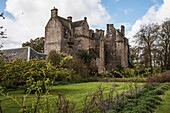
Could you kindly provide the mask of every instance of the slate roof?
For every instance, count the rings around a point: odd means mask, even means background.
[[[70,29],[71,25],[71,22],[68,20],[59,16],[57,16],[57,17],[63,26],[69,29]]]
[[[72,25],[73,28],[82,26],[84,21],[85,20],[81,20],[79,21],[73,22]]]
[[[43,58],[45,61],[47,54],[39,53],[37,52],[33,49],[29,47],[23,47],[21,48],[6,49],[0,50],[1,51],[3,52],[5,56],[9,57],[10,59],[23,58],[27,60],[38,57],[39,59]]]
[[[57,17],[63,26],[69,29],[70,29],[70,26],[72,28],[79,27],[83,25],[84,20],[77,21],[73,22],[71,22],[68,20],[62,17],[58,16]]]

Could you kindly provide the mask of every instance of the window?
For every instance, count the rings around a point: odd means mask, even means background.
[[[64,28],[64,37],[67,37],[67,30],[68,29]]]
[[[12,52],[12,56],[17,55],[17,52],[14,52],[13,54]]]

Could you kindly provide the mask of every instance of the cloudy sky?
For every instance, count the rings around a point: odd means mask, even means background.
[[[94,29],[97,28],[102,29],[106,29],[106,24],[112,23],[118,30],[122,24],[126,26],[126,37],[130,39],[130,45],[133,39],[133,35],[135,34],[142,24],[153,23],[153,22],[160,23],[166,18],[170,18],[170,0],[0,0],[0,13],[4,12],[5,19],[0,18],[0,26],[4,26],[4,29],[8,37],[7,39],[0,39],[0,43],[3,43],[4,48],[8,48],[21,47],[22,43],[38,37],[41,37],[45,35],[44,30],[47,23],[50,17],[50,10],[54,7],[58,8],[58,12],[60,16],[67,18],[67,16],[72,16],[74,21],[82,19],[86,16],[88,20],[90,27]]]

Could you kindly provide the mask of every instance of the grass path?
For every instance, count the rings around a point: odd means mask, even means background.
[[[70,99],[68,100],[72,101],[76,103],[75,109],[76,107],[75,112],[78,112],[82,110],[83,106],[83,101],[86,95],[94,93],[94,92],[99,88],[97,87],[101,85],[104,90],[105,98],[107,95],[108,92],[109,94],[110,89],[113,88],[112,84],[117,84],[120,86],[116,87],[115,87],[117,92],[120,93],[124,91],[126,91],[130,89],[129,85],[127,85],[131,83],[123,82],[87,82],[89,83],[84,83],[72,84],[66,85],[52,86],[51,89],[50,93],[56,96],[56,93],[59,92],[65,95],[66,99]],[[16,91],[12,91],[8,93],[15,96],[15,97],[19,97],[24,96],[24,91],[22,90],[18,90]],[[3,105],[12,106],[16,106],[16,103],[12,101],[7,101],[1,104]],[[3,110],[5,113],[9,113],[19,111],[16,109],[11,109],[3,108]],[[35,103],[35,99],[27,99],[26,102],[29,106],[34,101]],[[7,98],[0,95],[0,100],[5,98]],[[138,83],[138,86],[140,86],[144,83]],[[36,96],[32,94],[28,96]],[[116,93],[115,94],[116,96]],[[21,100],[20,101],[21,103]]]
[[[170,113],[170,90],[168,90],[165,94],[164,98],[163,96],[163,102],[162,100],[161,105],[159,105],[156,111],[156,113]]]

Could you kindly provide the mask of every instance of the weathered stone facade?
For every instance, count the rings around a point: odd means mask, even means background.
[[[97,28],[95,33],[94,30],[89,29],[89,27],[86,16],[85,18],[84,16],[84,20],[83,20],[72,22],[72,17],[70,16],[66,19],[59,16],[58,15],[58,9],[52,9],[51,12],[51,17],[47,24],[45,28],[45,41],[44,50],[47,55],[52,49],[57,50],[57,51],[66,53],[70,55],[74,56],[77,51],[80,50],[86,50],[90,51],[94,54],[98,68],[99,72],[102,73],[106,68],[106,70],[110,70],[116,67],[116,65],[121,64],[124,68],[128,67],[128,40],[125,36],[125,28],[122,24],[121,29],[121,31],[118,30],[114,28],[113,24],[107,24],[107,28],[106,35],[104,35],[104,30],[98,30]]]

